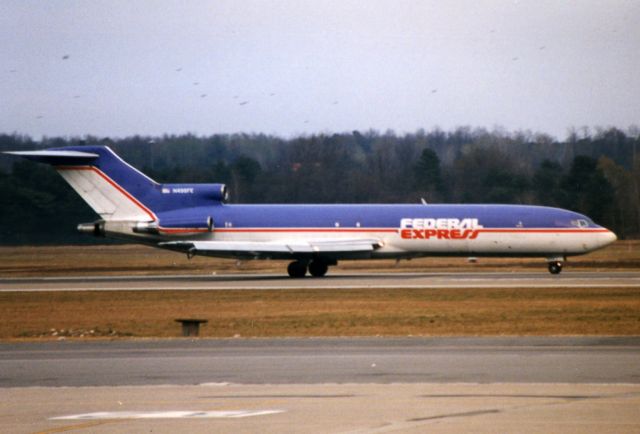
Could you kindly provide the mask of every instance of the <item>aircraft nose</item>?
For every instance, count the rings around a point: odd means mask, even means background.
[[[603,238],[602,239],[602,246],[605,246],[610,244],[616,241],[617,237],[615,233],[609,230],[607,230],[604,234]]]

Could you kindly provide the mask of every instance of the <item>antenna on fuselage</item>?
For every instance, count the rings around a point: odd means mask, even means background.
[[[421,203],[424,205],[428,205],[428,202],[423,198],[421,198]]]

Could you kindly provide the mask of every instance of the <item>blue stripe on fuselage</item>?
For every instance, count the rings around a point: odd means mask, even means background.
[[[588,228],[601,228],[587,217],[577,213],[557,208],[517,205],[414,205],[410,204],[322,205],[225,205],[213,200],[206,200],[206,195],[163,194],[163,185],[157,183],[125,162],[107,147],[99,146],[55,148],[99,154],[99,158],[90,162],[68,160],[63,163],[74,165],[90,164],[98,169],[157,215],[163,228],[206,228],[211,216],[215,227],[256,228],[336,228],[338,223],[340,228],[399,228],[401,219],[440,219],[478,219],[478,224],[486,228],[572,228],[576,220],[583,220]]]
[[[397,204],[376,204],[356,205],[220,205],[208,207],[200,207],[171,211],[158,214],[162,228],[183,227],[205,228],[209,215],[213,219],[215,228],[335,228],[337,223],[340,228],[398,228],[402,218],[418,218],[477,219],[479,224],[486,228],[575,228],[575,220],[587,221],[588,228],[600,228],[587,217],[574,212],[556,208],[536,206],[510,205],[419,205]]]

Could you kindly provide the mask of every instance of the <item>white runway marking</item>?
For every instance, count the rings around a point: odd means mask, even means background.
[[[133,411],[111,412],[99,412],[62,416],[50,418],[50,420],[96,420],[119,419],[165,419],[184,418],[188,419],[197,418],[242,418],[283,413],[285,410],[260,410],[256,411],[248,410],[239,410],[237,411],[145,411],[137,412]]]
[[[582,272],[566,273],[561,276],[551,276],[545,273],[480,273],[387,273],[372,274],[360,273],[331,276],[325,279],[308,278],[304,279],[292,279],[271,275],[219,275],[215,277],[203,276],[173,276],[169,278],[165,276],[123,276],[108,278],[98,277],[44,278],[18,278],[0,279],[0,292],[77,291],[113,291],[210,290],[269,290],[292,289],[370,289],[387,288],[391,289],[454,288],[551,288],[559,287],[570,288],[640,288],[640,272]]]

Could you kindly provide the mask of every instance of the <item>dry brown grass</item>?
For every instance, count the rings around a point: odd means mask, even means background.
[[[185,317],[208,319],[209,323],[203,326],[201,335],[207,337],[336,336],[530,335],[640,335],[640,288],[521,288],[517,289],[390,289],[231,291],[155,291],[0,293],[0,339],[56,338],[61,336],[108,337],[178,337],[181,329],[174,319]]]
[[[287,261],[246,261],[239,264],[233,260],[198,257],[189,260],[183,254],[137,245],[84,246],[0,247],[0,277],[92,275],[127,275],[186,274],[237,273],[261,273],[272,272],[286,274]],[[422,258],[409,261],[402,261],[397,264],[393,260],[370,261],[342,261],[336,270],[415,271],[439,271],[450,269],[462,271],[517,270],[546,267],[543,259],[504,259],[480,258],[476,264],[469,264],[466,258]],[[571,269],[603,270],[608,269],[640,269],[640,241],[620,241],[602,250],[583,256],[570,258],[568,265]]]

